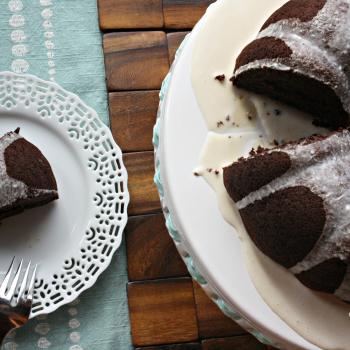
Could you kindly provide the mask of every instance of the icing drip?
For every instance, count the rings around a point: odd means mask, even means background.
[[[305,271],[331,258],[339,258],[348,262],[350,255],[350,223],[348,219],[350,212],[350,174],[349,170],[350,158],[350,133],[347,129],[326,139],[309,144],[289,145],[280,150],[290,156],[292,166],[285,174],[247,196],[237,203],[238,208],[241,209],[278,191],[289,187],[300,186],[305,186],[323,199],[327,217],[326,223],[321,238],[306,258],[290,270],[295,274]]]
[[[286,19],[270,25],[258,35],[258,39],[266,37],[273,37],[281,39],[294,51],[290,57],[258,60],[247,64],[239,68],[235,74],[238,75],[248,70],[262,67],[283,70],[291,70],[318,80],[332,88],[340,99],[345,110],[350,113],[350,0],[328,0],[322,10],[310,22],[302,22],[298,19]]]
[[[254,286],[263,299],[276,314],[304,339],[319,346],[308,344],[301,346],[299,342],[293,349],[350,350],[350,332],[349,305],[341,302],[336,297],[312,291],[303,285],[285,269],[260,252],[250,238],[241,222],[239,214],[228,195],[223,182],[221,170],[218,175],[204,171],[209,168],[218,169],[232,163],[236,159],[247,156],[252,147],[256,148],[253,135],[249,140],[240,137],[246,132],[245,128],[235,128],[230,138],[215,127],[218,119],[231,113],[233,120],[242,126],[241,120],[246,119],[247,106],[236,106],[242,101],[234,97],[231,83],[219,84],[212,76],[223,73],[228,77],[232,72],[234,63],[233,58],[237,57],[244,46],[254,38],[264,22],[276,9],[285,4],[287,0],[247,0],[239,2],[230,0],[220,0],[213,5],[209,14],[205,16],[199,30],[193,34],[187,49],[192,50],[192,57],[182,61],[182,65],[191,64],[191,81],[196,100],[200,107],[201,114],[210,129],[221,134],[209,133],[203,149],[199,165],[195,170],[202,170],[202,175],[216,193],[223,216],[237,231],[232,230],[232,235],[237,234],[240,238],[244,261]],[[278,103],[267,100],[265,96],[254,96],[253,102],[256,107],[258,121],[252,128],[256,135],[256,143],[261,143],[260,134],[268,136],[268,140],[291,141],[322,132],[311,124],[312,119],[295,110]],[[227,248],[229,256],[225,256],[226,252],[220,251],[226,264],[232,258],[232,248]],[[226,242],[225,234],[217,232],[214,242]],[[225,279],[237,284],[237,276],[232,272]],[[272,327],[267,312],[263,319],[265,323]],[[277,119],[273,112],[276,108],[282,112]],[[290,339],[299,339],[296,334],[291,334]],[[278,322],[277,331],[281,335],[281,329]],[[181,85],[186,84],[185,75]],[[250,298],[247,303],[255,303]],[[245,283],[238,283],[242,287]],[[265,116],[268,111],[271,115]],[[226,292],[232,293],[232,289]]]

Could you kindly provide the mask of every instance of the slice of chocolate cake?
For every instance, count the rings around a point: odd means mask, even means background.
[[[256,245],[263,253],[295,274],[300,281],[311,289],[335,294],[344,299],[350,300],[350,273],[347,272],[350,259],[350,131],[346,129],[326,136],[315,136],[269,150],[261,148],[224,169],[224,184],[227,191],[237,206],[248,234]]]
[[[266,22],[255,40],[245,47],[237,59],[234,74],[232,81],[235,86],[278,100],[311,114],[319,125],[332,127],[349,126],[350,101],[350,0],[291,0],[274,13]]]
[[[25,209],[40,206],[48,203],[58,198],[57,186],[55,178],[50,165],[39,149],[19,135],[19,128],[14,132],[9,132],[0,138],[0,220],[19,213]]]

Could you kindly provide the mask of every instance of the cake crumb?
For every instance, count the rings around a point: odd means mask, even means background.
[[[265,148],[263,148],[263,147],[259,145],[257,148],[257,149],[252,148],[250,152],[249,153],[250,156],[256,156],[265,152]]]
[[[282,114],[281,110],[277,109],[274,109],[274,112],[276,116],[280,116]]]
[[[230,115],[228,115],[227,114],[226,119],[227,122],[230,121]]]
[[[233,136],[228,136],[229,139],[233,138],[231,137]]]
[[[225,124],[221,121],[220,121],[218,122],[217,123],[217,127],[219,128]]]
[[[217,170],[215,170],[215,174],[218,175],[219,175],[219,171]]]
[[[259,145],[256,151],[257,154],[260,154],[264,152],[266,150],[264,148]]]
[[[279,145],[279,142],[275,139],[274,138],[273,143],[276,147],[277,146]]]
[[[207,170],[210,174],[211,173],[213,169],[212,168],[208,168]]]
[[[225,81],[226,77],[225,78],[225,74],[220,74],[222,75],[218,75],[215,77],[215,81],[216,80],[218,81],[221,82]]]
[[[192,173],[195,175],[193,176],[199,177],[201,175],[197,172]]]

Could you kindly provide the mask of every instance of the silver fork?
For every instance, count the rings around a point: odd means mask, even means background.
[[[35,265],[30,277],[31,262],[29,262],[23,274],[23,259],[20,261],[15,274],[10,284],[10,281],[15,261],[15,257],[14,257],[1,285],[0,286],[0,345],[6,336],[11,330],[23,326],[28,321],[32,306],[34,285],[37,265]]]

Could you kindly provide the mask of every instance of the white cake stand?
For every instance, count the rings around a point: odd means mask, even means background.
[[[157,122],[154,129],[154,141],[156,157],[156,167],[155,182],[159,190],[168,229],[191,274],[200,284],[209,296],[225,314],[237,322],[262,342],[279,348],[290,349],[321,350],[319,348],[306,341],[294,331],[271,310],[259,295],[251,281],[244,263],[239,240],[233,232],[233,228],[225,222],[218,208],[215,194],[203,179],[193,176],[193,169],[197,166],[200,153],[206,139],[208,131],[200,111],[192,88],[190,71],[193,39],[201,29],[202,21],[200,21],[191,34],[185,40],[179,50],[174,64],[163,84],[160,96],[160,104]]]

